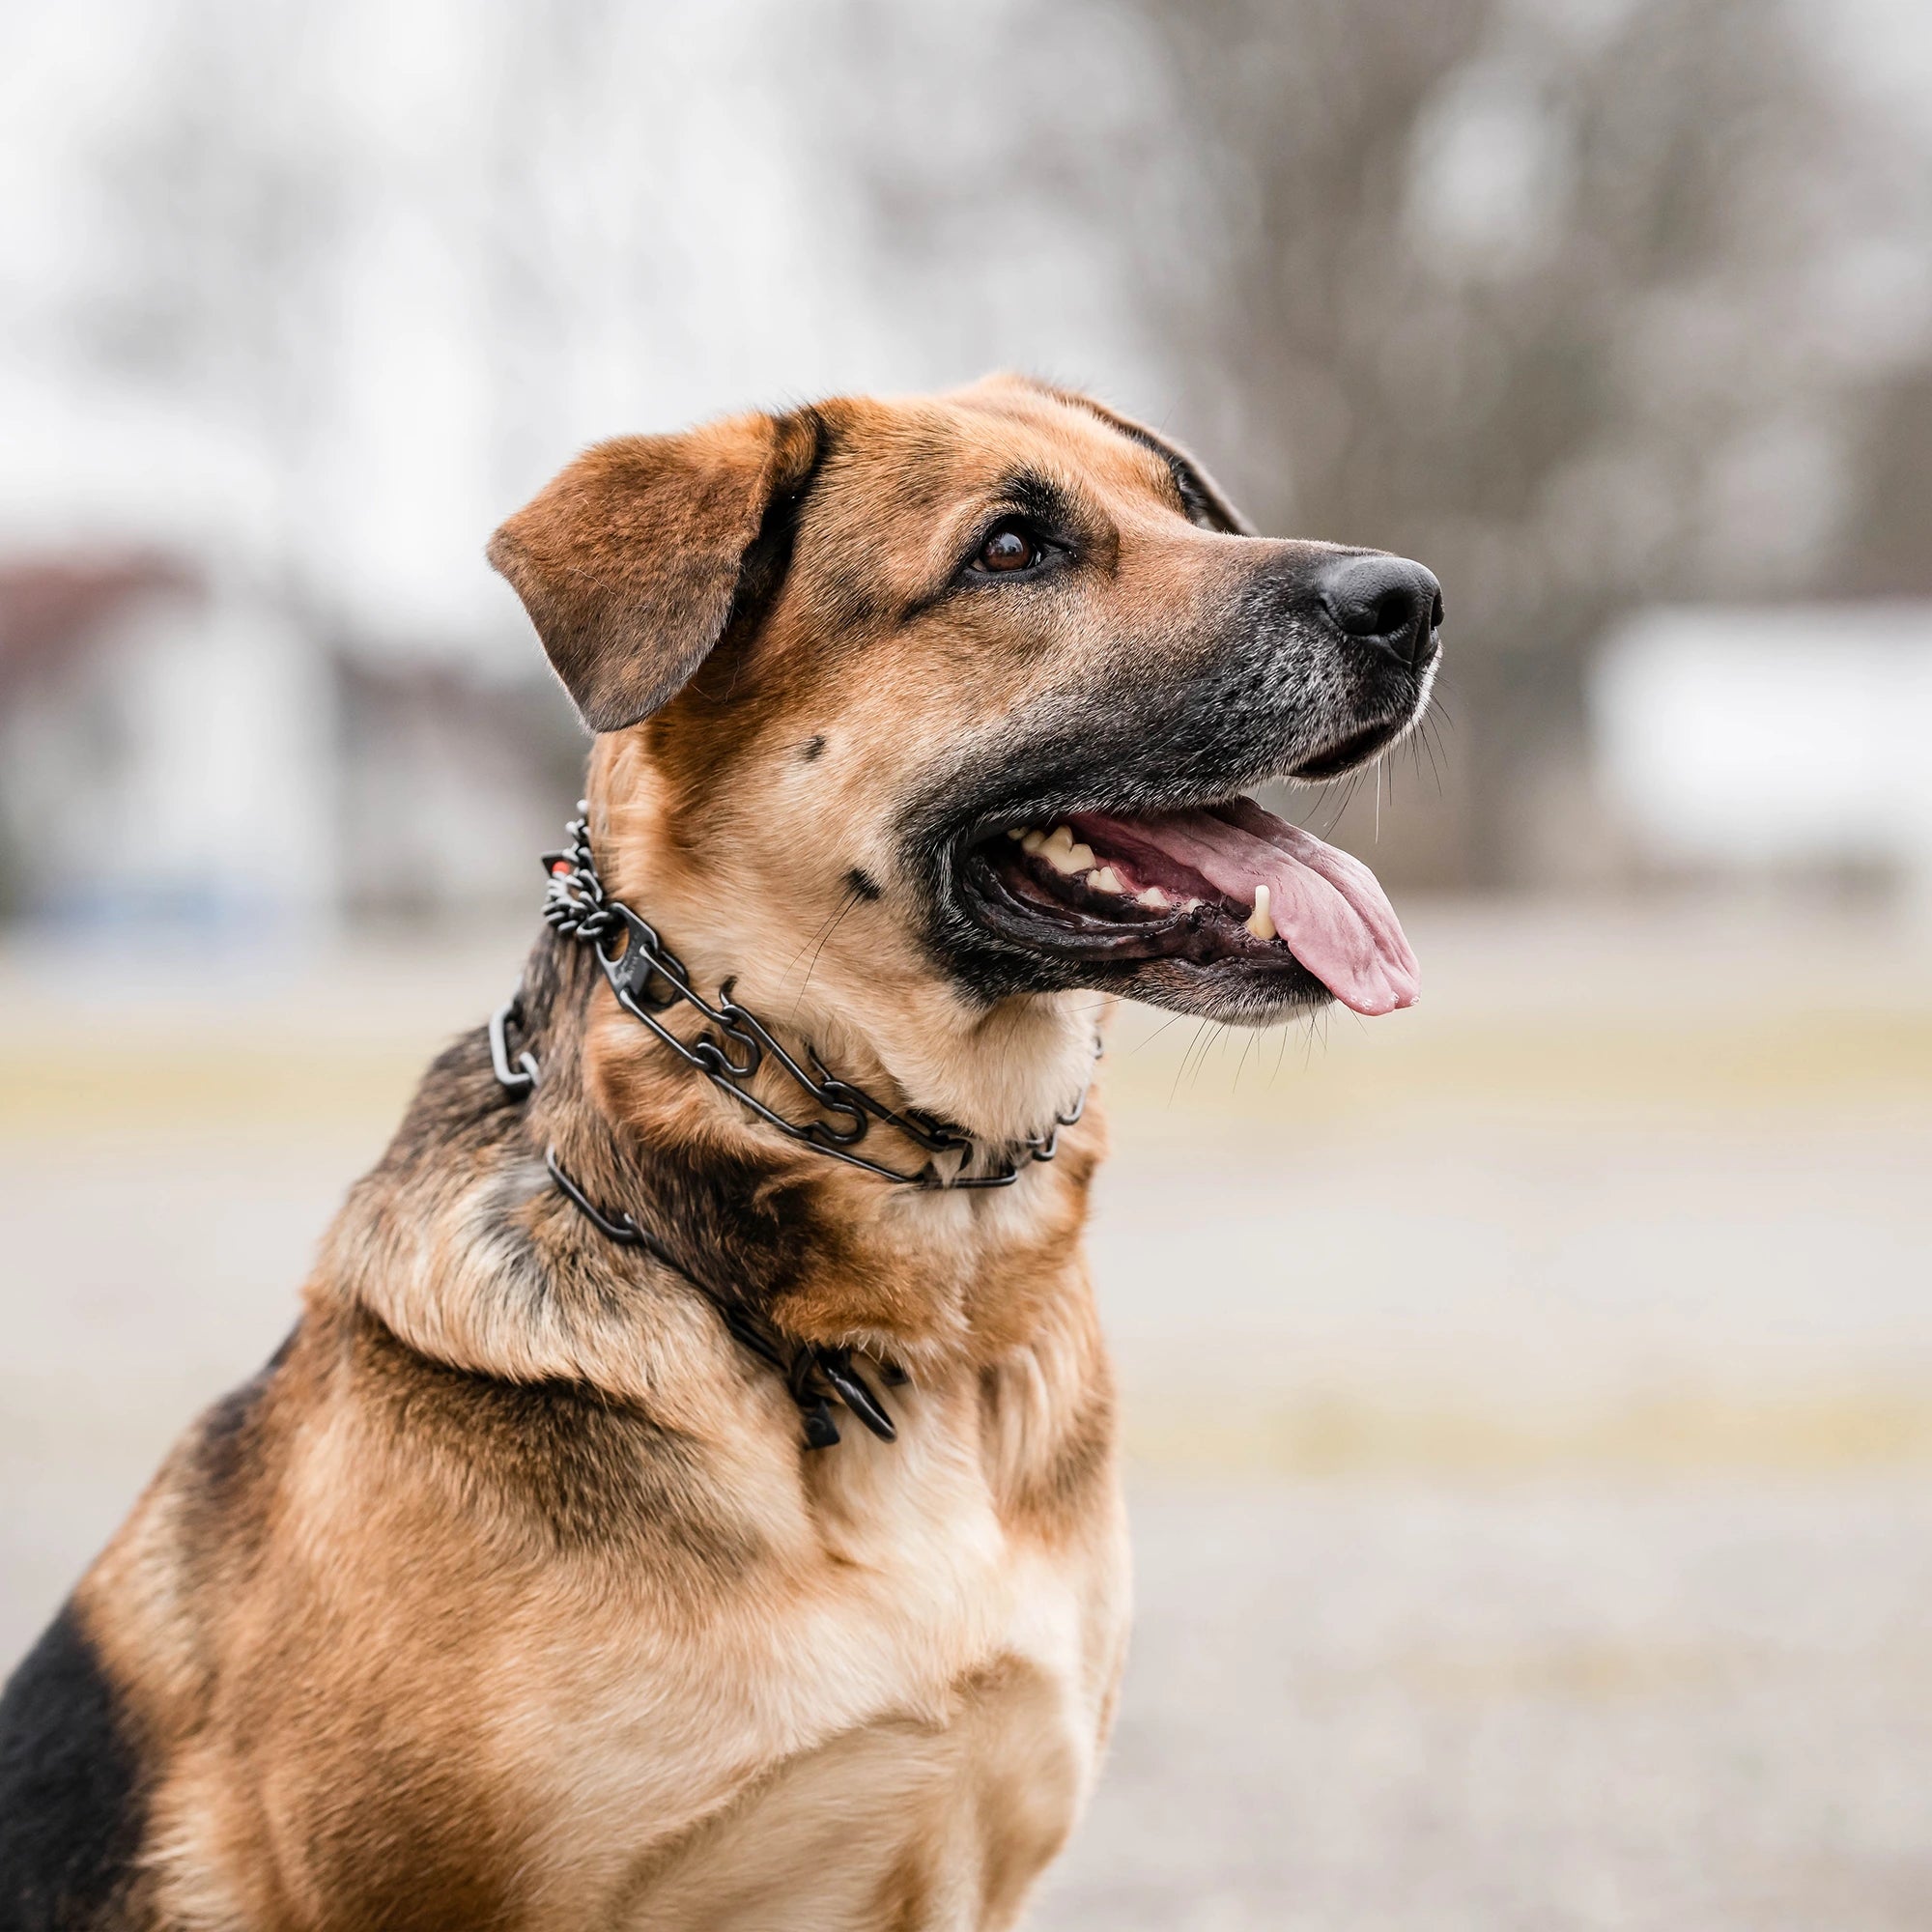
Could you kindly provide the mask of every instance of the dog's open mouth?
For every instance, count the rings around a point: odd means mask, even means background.
[[[1172,958],[1272,975],[1297,968],[1359,1014],[1380,1014],[1412,1005],[1420,993],[1416,960],[1378,881],[1364,864],[1243,797],[1211,806],[1127,815],[1074,810],[1050,825],[1013,826],[980,841],[966,855],[962,878],[979,918],[1005,937],[1037,951],[1099,961]]]

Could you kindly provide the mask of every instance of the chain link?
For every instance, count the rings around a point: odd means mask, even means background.
[[[896,1184],[950,1191],[1011,1186],[1027,1165],[1055,1158],[1061,1129],[1079,1122],[1087,1093],[1045,1132],[987,1152],[990,1173],[967,1174],[980,1146],[963,1130],[916,1109],[894,1110],[831,1073],[808,1045],[809,1071],[757,1018],[731,999],[734,979],[724,981],[714,1006],[692,986],[686,966],[652,925],[628,906],[609,897],[596,868],[587,830],[587,806],[581,801],[564,849],[543,855],[549,879],[543,917],[559,934],[591,946],[619,1004],[682,1060],[781,1132],[830,1157]],[[933,1156],[958,1154],[958,1165],[949,1179],[930,1158],[916,1172],[894,1168],[853,1151],[875,1123],[893,1128]],[[818,1111],[818,1118],[802,1123],[782,1116],[750,1090],[767,1058],[775,1062]],[[687,1045],[657,1016],[681,1002],[703,1017],[709,1028]],[[510,1065],[506,1054],[496,1065],[499,1080]],[[493,1056],[499,1050],[493,1027]]]
[[[687,1282],[710,1303],[735,1340],[781,1376],[804,1418],[806,1448],[819,1451],[836,1445],[842,1438],[831,1406],[835,1398],[883,1441],[895,1441],[896,1429],[888,1411],[853,1361],[851,1348],[798,1341],[790,1343],[754,1312],[710,1287],[628,1211],[602,1208],[567,1170],[553,1144],[546,1149],[545,1167],[554,1184],[602,1236],[616,1245],[639,1248]],[[539,1063],[527,1048],[511,1059],[507,1030],[523,1024],[520,993],[494,1011],[488,1026],[493,1066],[500,1085],[516,1099],[528,1098],[541,1077]],[[903,1385],[909,1378],[892,1362],[881,1362],[877,1371],[890,1386]]]

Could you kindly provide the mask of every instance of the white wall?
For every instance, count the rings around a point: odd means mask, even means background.
[[[0,715],[1,802],[26,876],[20,882],[26,905],[60,923],[113,928],[158,922],[203,928],[244,926],[270,937],[313,927],[333,918],[337,878],[333,687],[327,660],[285,617],[259,602],[236,593],[200,605],[160,601],[135,606],[89,652],[76,673]]]
[[[1915,895],[1932,905],[1932,604],[1877,604],[1658,610],[1636,616],[1606,639],[1597,660],[1591,696],[1598,778],[1609,804],[1646,859],[1668,866],[1729,870],[1840,864],[1898,867]]]

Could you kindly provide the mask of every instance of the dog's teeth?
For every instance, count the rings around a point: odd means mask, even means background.
[[[1027,829],[1023,826],[1009,827],[1006,834],[1009,838],[1015,840],[1020,840],[1024,838]]]
[[[1111,866],[1103,866],[1089,874],[1088,884],[1097,890],[1113,894],[1121,894],[1124,889],[1117,873]]]
[[[1255,903],[1252,913],[1245,923],[1246,928],[1259,939],[1269,942],[1278,936],[1269,909],[1270,890],[1266,884],[1259,884],[1255,890]]]
[[[1071,833],[1062,826],[1050,836],[1040,849],[1040,854],[1063,875],[1071,875],[1094,868],[1096,862],[1092,848],[1085,843],[1071,843]]]
[[[1169,897],[1162,889],[1156,886],[1151,886],[1137,895],[1137,903],[1150,909],[1158,911],[1169,909],[1171,902]]]
[[[1021,842],[1023,851],[1030,855],[1037,855],[1041,852],[1047,841],[1047,836],[1037,830],[1027,830],[1022,834]]]

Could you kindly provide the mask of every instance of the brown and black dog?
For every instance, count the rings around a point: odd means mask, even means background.
[[[189,1433],[10,1685],[0,1716],[0,1927],[366,1930],[1009,1926],[1090,1790],[1114,1706],[1129,1615],[1113,1394],[1080,1240],[1103,1136],[1096,1107],[1050,1140],[1090,1084],[1107,995],[1255,1025],[1332,998],[1379,1013],[1414,998],[1414,959],[1365,868],[1241,797],[1263,781],[1331,776],[1378,754],[1420,716],[1435,668],[1441,603],[1428,572],[1383,554],[1257,538],[1182,450],[1083,397],[1007,377],[936,400],[835,402],[593,448],[499,530],[492,547],[594,738],[585,838],[602,893],[650,921],[702,995],[758,1016],[820,1087],[815,1102],[769,1050],[746,1089],[781,1122],[836,1128],[801,1140],[672,1050],[639,1013],[688,1043],[716,1026],[623,969],[623,941],[548,928],[525,969],[506,1085],[481,1027],[434,1063],[394,1142],[330,1229],[284,1349]],[[841,1378],[889,1388],[895,1441],[845,1423],[837,1447],[810,1447],[801,1426]],[[864,1157],[924,1182],[903,1185],[829,1154],[865,1116]],[[593,876],[559,861],[566,900]]]

